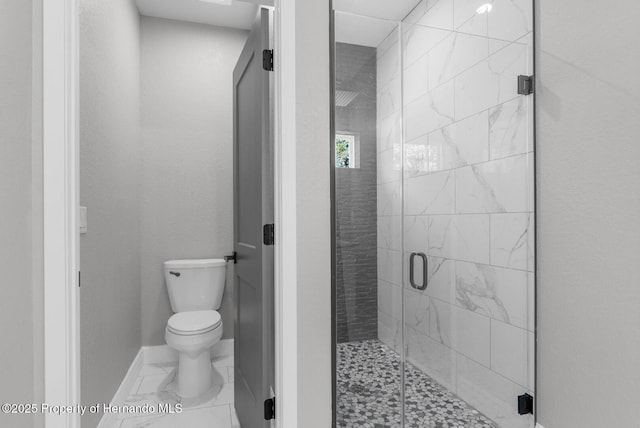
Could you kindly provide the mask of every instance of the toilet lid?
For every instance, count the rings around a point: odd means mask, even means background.
[[[177,313],[170,317],[167,324],[168,330],[176,334],[187,335],[194,335],[208,332],[216,328],[222,323],[220,314],[216,311],[210,310],[205,311],[193,311]]]

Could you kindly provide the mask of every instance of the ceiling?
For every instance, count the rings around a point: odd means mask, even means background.
[[[398,26],[396,22],[360,16],[336,11],[335,16],[335,41],[339,42],[371,47],[378,47],[383,40]]]
[[[415,7],[419,0],[334,0],[334,7],[336,11],[336,41],[364,46],[377,47],[406,15]],[[273,0],[226,0],[231,5],[218,4],[200,0],[136,0],[137,7],[142,15],[183,21],[250,30],[258,9],[258,5],[273,5]]]
[[[398,22],[405,18],[421,0],[334,0],[333,5],[335,10],[352,14]]]
[[[259,5],[272,5],[274,0],[233,0],[230,5],[219,4],[197,0],[135,0],[140,14],[147,16],[178,20],[212,25],[249,30],[256,16]]]

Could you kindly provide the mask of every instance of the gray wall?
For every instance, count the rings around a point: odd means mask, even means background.
[[[177,258],[202,258],[221,257],[233,251],[233,183],[232,72],[248,35],[245,31],[146,17],[141,18],[141,72],[142,134],[141,203],[142,340],[144,345],[165,345],[164,334],[167,320],[172,315],[165,283],[162,262]],[[233,297],[232,264],[229,264],[225,293],[221,310],[225,338],[233,337]]]
[[[640,3],[634,0],[625,0],[600,4],[575,0],[541,0],[537,2],[538,120],[537,126],[538,256],[538,421],[546,428],[586,428],[638,426],[637,402],[640,380],[640,230],[640,87],[637,82],[640,71],[639,27]]]
[[[81,0],[80,19],[80,204],[88,207],[88,234],[81,236],[81,383],[83,404],[91,404],[110,401],[141,346],[140,287],[140,244],[138,175],[139,163],[139,14],[131,0]],[[85,414],[82,421],[84,427],[96,426],[101,414]]]
[[[3,273],[0,285],[0,324],[2,328],[2,351],[0,355],[0,376],[3,386],[0,390],[0,403],[30,403],[36,399],[34,392],[34,363],[40,359],[34,352],[37,346],[34,340],[34,291],[32,285],[32,194],[31,190],[32,174],[32,7],[31,1],[17,0],[1,0],[0,5],[0,95],[0,200],[2,204],[0,211],[0,268]],[[36,420],[30,416],[0,414],[0,426],[32,427]]]
[[[335,108],[336,132],[356,133],[359,137],[359,168],[335,168],[336,225],[336,294],[337,342],[377,339],[378,333],[377,246],[377,218],[376,106],[376,49],[344,43],[336,43],[336,89],[360,93],[348,106]]]
[[[297,1],[295,6],[296,24],[296,141],[297,252],[298,346],[298,426],[308,428],[325,428],[331,426],[331,264],[330,191],[329,144],[330,140],[329,53],[329,1]]]

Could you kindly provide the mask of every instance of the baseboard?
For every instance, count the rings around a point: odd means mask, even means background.
[[[541,424],[537,423],[536,422],[535,428],[544,428]]]
[[[137,354],[129,368],[125,377],[118,388],[111,402],[112,405],[119,406],[123,405],[128,395],[139,375],[145,362],[144,351],[142,347]],[[115,423],[116,414],[112,413],[105,413],[101,419],[97,427],[98,428],[111,428]]]

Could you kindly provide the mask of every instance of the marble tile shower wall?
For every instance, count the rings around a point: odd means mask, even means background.
[[[378,333],[381,341],[399,351],[402,341],[403,311],[405,358],[505,428],[533,427],[533,418],[516,415],[516,396],[534,389],[534,230],[533,99],[517,94],[517,75],[532,73],[532,0],[424,0],[378,48]],[[428,255],[428,287],[423,293],[408,286],[408,252],[421,251]],[[404,246],[399,238],[404,231]],[[404,139],[404,160],[401,154]]]

